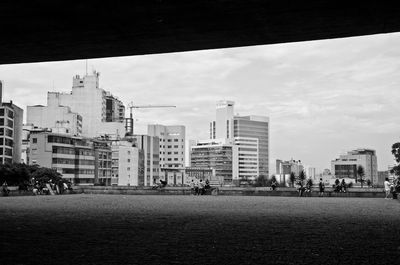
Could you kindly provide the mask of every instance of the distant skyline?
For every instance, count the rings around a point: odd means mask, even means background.
[[[387,170],[387,166],[394,163],[390,152],[392,143],[400,141],[399,115],[400,61],[400,33],[338,39],[199,51],[151,55],[92,59],[88,59],[89,73],[94,69],[100,72],[100,86],[122,100],[126,107],[132,100],[136,105],[157,104],[177,105],[177,109],[148,109],[134,110],[135,124],[135,133],[146,134],[147,124],[186,125],[187,139],[209,139],[209,122],[215,118],[215,105],[218,100],[235,100],[235,114],[246,115],[261,115],[270,117],[270,169],[274,172],[276,159],[288,160],[292,158],[298,160],[321,171],[325,168],[330,168],[330,161],[345,152],[358,148],[371,148],[377,151],[379,170]],[[84,75],[86,70],[86,60],[4,65],[0,65],[0,80],[4,81],[3,101],[11,100],[26,111],[26,105],[46,104],[47,91],[70,92],[72,85],[72,77],[77,74]]]

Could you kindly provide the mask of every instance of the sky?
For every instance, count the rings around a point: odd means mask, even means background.
[[[300,159],[305,165],[317,168],[317,172],[330,167],[330,162],[341,154],[356,148],[369,148],[377,150],[378,170],[385,170],[392,164],[391,145],[400,141],[399,113],[400,63],[400,33],[392,33],[348,38],[303,42],[151,55],[91,59],[87,61],[89,72],[100,71],[100,87],[112,93],[127,105],[130,101],[137,105],[176,105],[178,108],[148,109],[134,110],[135,125],[134,132],[140,134],[147,134],[147,124],[186,125],[186,139],[207,139],[209,135],[209,122],[215,118],[215,105],[218,100],[235,100],[235,114],[246,115],[261,115],[270,117],[270,172],[274,173],[276,159]],[[26,105],[46,104],[47,91],[71,92],[73,75],[84,75],[86,71],[86,60],[0,65],[0,80],[4,81],[3,101],[11,100],[26,111]]]

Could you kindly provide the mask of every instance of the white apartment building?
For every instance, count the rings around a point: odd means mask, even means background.
[[[143,166],[145,166],[138,161],[143,161],[143,156],[140,160],[140,155],[139,148],[133,146],[132,142],[124,141],[118,141],[113,143],[112,148],[112,184],[122,186],[144,186],[144,175]]]
[[[51,126],[64,118],[75,125],[74,120],[69,119],[65,116],[67,112],[65,108],[59,110],[59,114],[53,113],[53,117],[51,110],[42,110],[45,108],[57,108],[61,106],[68,107],[71,112],[82,116],[82,135],[86,137],[94,137],[106,134],[125,136],[125,108],[123,103],[99,86],[99,73],[94,71],[92,75],[86,75],[82,77],[76,75],[73,79],[72,91],[70,93],[48,92],[47,99],[47,107],[39,106],[32,106],[30,109],[31,112],[30,119],[35,126],[46,127],[34,122],[44,123],[47,118]],[[41,110],[32,111],[34,108],[40,108]]]

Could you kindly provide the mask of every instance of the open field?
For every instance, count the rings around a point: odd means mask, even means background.
[[[313,198],[245,196],[154,196],[92,195],[80,195],[0,197],[0,234],[1,264],[272,264],[395,264],[400,258],[400,202],[378,198]]]

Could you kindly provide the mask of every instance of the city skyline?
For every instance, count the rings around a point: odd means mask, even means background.
[[[338,154],[361,147],[375,149],[377,153],[379,170],[386,170],[388,165],[393,164],[390,145],[400,140],[396,116],[400,109],[397,103],[397,89],[400,84],[400,52],[397,48],[400,44],[400,33],[338,39],[271,45],[140,56],[120,57],[88,60],[89,66],[100,72],[100,87],[111,92],[127,106],[132,100],[136,105],[157,104],[168,104],[177,105],[176,109],[134,110],[135,124],[135,133],[146,134],[148,124],[185,125],[187,133],[186,139],[209,139],[209,121],[214,117],[216,100],[235,100],[236,114],[245,115],[260,115],[270,117],[270,169],[276,159],[300,159],[304,164],[316,167],[321,171],[325,168],[330,168],[330,163]],[[26,111],[26,105],[46,104],[47,91],[70,92],[72,85],[72,76],[86,73],[86,60],[7,65],[0,65],[0,79],[4,81],[3,100],[11,100]]]

